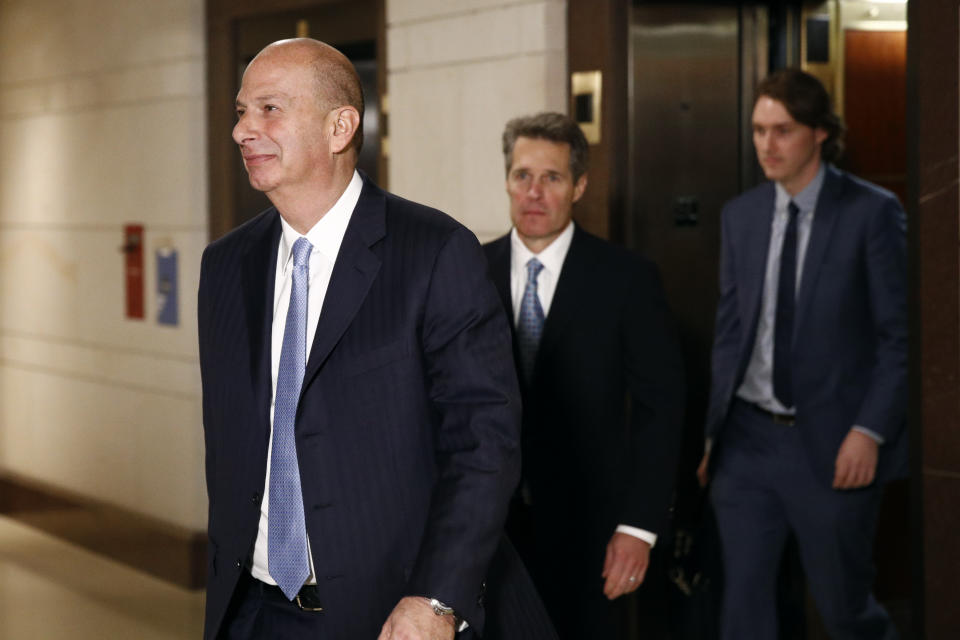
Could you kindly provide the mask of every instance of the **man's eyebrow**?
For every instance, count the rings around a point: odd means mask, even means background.
[[[260,103],[267,102],[279,99],[287,99],[291,98],[287,94],[281,93],[274,93],[255,97],[250,101],[253,102]],[[247,106],[244,102],[238,98],[234,101],[237,106]]]

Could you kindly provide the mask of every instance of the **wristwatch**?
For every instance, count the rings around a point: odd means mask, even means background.
[[[457,632],[461,632],[467,628],[468,624],[456,613],[454,609],[435,598],[424,598],[432,608],[434,613],[439,616],[444,616],[448,615],[453,616],[455,631]]]

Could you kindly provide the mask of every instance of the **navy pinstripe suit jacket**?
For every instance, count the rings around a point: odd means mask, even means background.
[[[508,500],[518,480],[520,404],[511,351],[510,331],[476,237],[442,213],[386,193],[366,179],[336,261],[307,364],[296,424],[296,438],[308,532],[324,611],[325,639],[374,638],[397,601],[405,595],[430,595],[454,607],[478,633],[484,625],[482,590],[489,563],[500,538]],[[240,573],[247,566],[256,535],[265,476],[271,395],[270,342],[275,265],[281,229],[278,212],[272,208],[210,245],[203,254],[199,294],[199,333],[209,515],[209,570],[205,638],[215,638]]]

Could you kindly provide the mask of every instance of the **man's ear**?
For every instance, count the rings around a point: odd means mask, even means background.
[[[586,174],[582,174],[577,181],[574,186],[574,190],[573,195],[572,202],[576,202],[580,200],[584,193],[587,186],[587,178]]]
[[[335,154],[340,153],[349,148],[354,137],[359,128],[360,122],[360,117],[358,112],[353,106],[344,106],[337,109],[331,114],[333,134],[330,139],[331,152]]]

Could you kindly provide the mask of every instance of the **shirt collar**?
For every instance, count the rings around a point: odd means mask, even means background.
[[[514,272],[526,269],[526,264],[532,257],[536,257],[546,270],[553,274],[558,275],[571,245],[574,232],[574,224],[571,220],[566,227],[557,238],[538,254],[531,252],[521,240],[515,227],[511,231],[511,268]]]
[[[335,262],[344,234],[362,190],[363,181],[356,169],[347,187],[335,203],[314,225],[305,236],[313,247],[313,253],[320,253],[331,263]],[[302,236],[281,216],[282,233],[278,259],[286,270],[292,252],[292,245]]]
[[[791,198],[802,214],[815,210],[816,203],[825,178],[826,168],[826,164],[821,162],[817,173],[811,182],[795,196],[791,196],[779,182],[775,183],[776,191],[776,197],[775,206],[777,210],[786,210]]]

